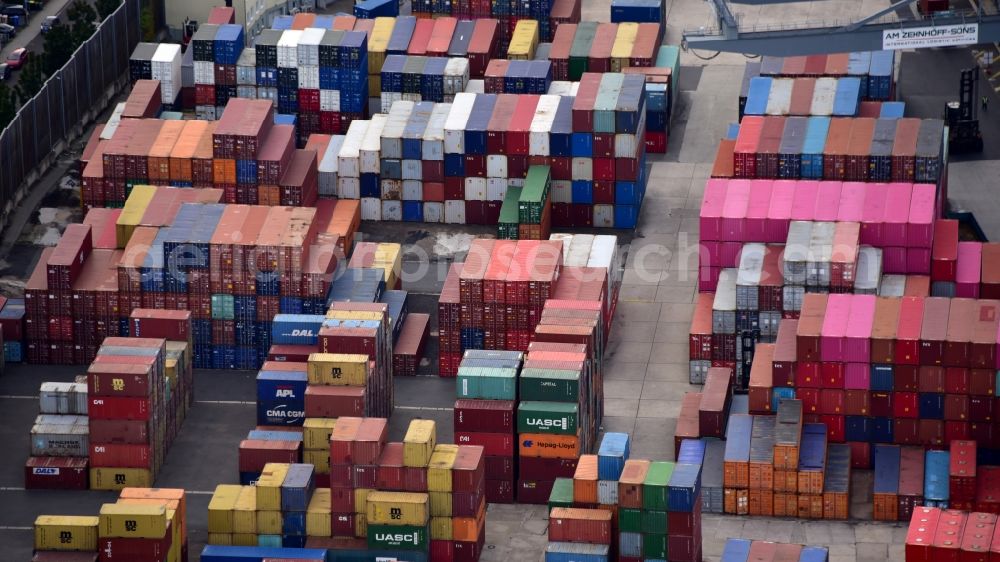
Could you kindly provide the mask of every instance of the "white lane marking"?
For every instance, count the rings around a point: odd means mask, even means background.
[[[221,400],[217,401],[203,400],[198,400],[194,403],[199,404],[229,405],[249,405],[256,406],[256,401],[233,401]]]
[[[35,529],[30,526],[0,526],[0,531],[32,531]]]
[[[0,399],[9,399],[32,400],[38,400],[40,396],[36,395],[32,396],[24,395],[0,395]]]
[[[0,487],[0,492],[10,492],[21,491],[25,491],[26,489],[22,487]]]
[[[422,411],[420,410],[429,411],[452,411],[454,408],[440,407],[433,407],[411,406],[404,406],[398,405],[394,408],[399,410]]]

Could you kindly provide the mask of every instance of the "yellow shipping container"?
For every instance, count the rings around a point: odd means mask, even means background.
[[[160,539],[166,535],[168,523],[167,510],[165,506],[160,505],[103,504],[100,510],[100,525],[99,532],[101,537],[118,538],[141,538]]]
[[[326,314],[326,319],[351,320],[369,320],[386,321],[385,314],[373,311],[359,311],[337,310],[328,310]]]
[[[208,533],[213,534],[231,534],[233,530],[233,518],[235,507],[244,487],[237,485],[222,485],[217,486],[208,506]]]
[[[281,486],[286,476],[289,469],[289,465],[284,463],[267,463],[264,468],[256,484],[256,507],[258,511],[280,511],[281,507]],[[257,530],[259,534],[271,534],[261,531]]]
[[[638,23],[626,22],[619,23],[615,40],[613,44],[610,63],[612,72],[621,72],[621,70],[630,66],[630,59],[635,43],[638,30]]]
[[[365,386],[367,382],[369,363],[367,356],[359,354],[312,353],[309,357],[308,364],[308,380],[310,384],[337,386]]]
[[[303,429],[303,446],[305,450],[325,450],[328,456],[330,444],[330,436],[337,420],[330,418],[308,418],[304,420]]]
[[[134,505],[161,505],[166,508],[167,518],[170,523],[169,529],[172,537],[171,546],[171,550],[174,544],[181,544],[183,524],[178,507],[179,502],[175,500],[160,499],[152,498],[125,498],[119,497],[117,504]]]
[[[432,517],[430,520],[430,536],[431,540],[452,540],[453,535],[452,522],[452,518],[444,517]]]
[[[267,510],[257,510],[257,533],[260,535],[268,534],[273,535],[282,535],[282,515],[281,511]]]
[[[428,492],[429,499],[430,513],[431,517],[452,517],[452,494],[449,492]]]
[[[256,491],[254,486],[243,486],[240,493],[234,508],[233,519],[234,544],[238,544],[236,535],[241,534],[256,535]]]
[[[306,535],[314,537],[328,537],[332,536],[332,505],[331,492],[329,488],[317,488],[314,492],[307,509],[306,522]]]
[[[436,423],[432,420],[416,419],[411,421],[404,438],[404,445],[403,464],[407,467],[427,467],[435,449],[436,441]]]
[[[135,229],[139,224],[157,190],[156,186],[146,185],[135,185],[132,190],[123,207],[122,211],[116,223],[116,242],[118,248],[125,248]]]
[[[126,499],[167,500],[167,509],[173,509],[178,511],[178,519],[181,525],[182,536],[186,541],[186,497],[184,489],[174,488],[127,488],[122,490],[119,496],[119,501]],[[169,346],[171,342],[167,342]]]
[[[93,490],[118,491],[128,487],[152,487],[153,479],[151,473],[148,469],[132,468],[121,468],[101,467],[99,468],[91,468],[89,472],[90,488]]]
[[[522,19],[517,22],[508,47],[508,59],[513,60],[532,60],[539,42],[539,29],[537,20]]]
[[[99,517],[89,516],[64,516],[42,515],[36,518],[34,525],[34,550],[79,551],[97,551]]]
[[[308,449],[303,451],[303,463],[314,465],[315,474],[330,474],[330,460],[329,449],[323,450],[310,450]]]
[[[257,534],[243,533],[234,533],[232,536],[232,546],[248,546],[253,547],[258,546],[258,538]]]
[[[354,505],[356,514],[362,514],[367,512],[367,503],[369,494],[375,490],[369,489],[355,489],[354,494],[355,500]]]
[[[374,524],[409,525],[420,526],[428,524],[428,494],[424,493],[394,492],[387,492],[375,491],[368,494],[366,512],[367,520]]]
[[[382,65],[385,60],[387,48],[394,26],[395,18],[391,17],[376,17],[373,28],[368,38],[368,74],[371,76],[380,76]],[[370,95],[376,97],[380,95],[380,90],[370,92]]]
[[[395,243],[379,243],[376,248],[373,264],[373,268],[382,268],[385,272],[386,289],[394,289],[401,274],[401,256],[402,258],[401,244]]]
[[[354,522],[355,522],[355,537],[360,538],[367,538],[367,518],[365,514],[356,514]]]
[[[428,490],[432,492],[452,492],[452,469],[459,450],[458,445],[450,444],[438,444],[435,448],[429,462],[427,478]]]
[[[233,546],[233,535],[230,533],[208,533],[208,537],[207,544],[216,545],[229,546]]]

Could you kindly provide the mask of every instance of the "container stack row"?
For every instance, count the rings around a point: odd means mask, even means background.
[[[662,26],[651,23],[602,23],[588,21],[559,26],[552,40],[552,48],[548,57],[552,64],[552,79],[557,80],[579,81],[586,72],[600,73],[621,72],[630,67],[654,67],[662,41]]]
[[[701,441],[686,440],[676,463],[629,459],[628,435],[608,433],[602,442],[599,455],[582,455],[572,478],[561,478],[556,481],[548,501],[550,511],[549,544],[546,550],[546,561],[573,560],[571,555],[591,554],[587,560],[608,561],[610,553],[617,553],[617,559],[628,561],[650,559],[681,562],[701,559],[701,478],[704,447]]]
[[[417,102],[424,101],[443,103],[452,103],[455,95],[466,91],[469,80],[469,60],[465,58],[452,58],[400,55],[387,55],[381,69],[381,84],[380,105],[381,113],[389,114],[394,102],[402,100]]]
[[[182,106],[180,96],[183,83],[182,78],[182,59],[181,46],[176,44],[139,43],[130,58],[129,67],[129,73],[131,82],[144,81],[157,81],[156,87],[159,103],[169,108],[177,110]]]
[[[944,219],[935,221],[930,275],[932,296],[995,299],[1000,297],[1000,276],[997,271],[997,264],[1000,257],[1000,245],[993,243],[986,243],[971,241],[959,241],[958,236],[959,226],[957,221]]]
[[[860,79],[854,77],[836,78],[782,78],[756,77],[751,79],[743,116],[798,116],[853,117],[858,116],[861,90]]]
[[[875,520],[897,521],[909,521],[920,505],[997,512],[995,496],[999,466],[977,466],[975,441],[952,441],[948,451],[936,450],[924,451],[923,447],[910,447],[895,445],[875,445],[872,456],[875,475],[873,489],[874,508],[873,513]]]
[[[3,344],[3,354],[4,360],[3,364],[23,362],[25,357],[26,312],[25,299],[0,297],[0,340]]]
[[[238,68],[245,43],[243,26],[234,24],[206,24],[199,27],[196,33],[191,37],[193,78],[195,91],[194,100],[199,119],[214,119],[227,104],[229,100],[238,97]]]
[[[88,395],[86,382],[61,383],[47,382],[41,384],[39,392],[39,412],[30,431],[31,448],[30,455],[25,464],[24,485],[25,489],[70,489],[81,490],[89,488],[89,426],[87,414]]]
[[[550,237],[552,216],[551,189],[551,167],[543,165],[533,165],[528,169],[523,188],[508,186],[498,219],[498,238],[512,240],[545,240]]]
[[[186,502],[184,489],[130,487],[122,489],[116,503],[101,505],[99,516],[64,516],[42,515],[37,517],[34,523],[34,542],[35,556],[45,560],[95,561],[108,559],[113,552],[115,557],[156,562],[181,562],[188,559]]]
[[[995,513],[970,512],[934,507],[917,507],[909,524],[904,550],[906,562],[929,562],[944,556],[950,556],[963,558],[986,557],[992,556],[1000,543],[1000,534],[997,530],[997,517]]]
[[[807,546],[758,540],[727,538],[721,558],[722,562],[747,562],[751,560],[757,560],[763,562],[775,562],[779,560],[786,560],[792,562],[827,562],[829,558],[829,550],[825,547]]]
[[[505,51],[514,38],[517,25],[522,21],[533,21],[536,28],[535,35],[542,41],[548,42],[560,24],[579,22],[581,14],[581,0],[545,0],[537,3],[521,4],[508,0],[491,4],[482,0],[465,0],[455,3],[442,2],[438,0],[421,0],[412,7],[418,21],[439,21],[443,15],[476,20],[482,18],[496,18],[499,22],[499,34],[501,46]]]

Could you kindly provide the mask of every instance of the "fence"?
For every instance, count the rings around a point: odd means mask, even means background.
[[[27,193],[30,187],[46,170],[70,140],[81,133],[84,124],[90,122],[106,107],[107,103],[127,82],[128,63],[131,52],[140,40],[140,0],[124,0],[123,4],[99,25],[94,35],[78,48],[67,63],[46,81],[40,92],[22,106],[9,126],[0,133],[0,231],[7,226],[10,214]]]

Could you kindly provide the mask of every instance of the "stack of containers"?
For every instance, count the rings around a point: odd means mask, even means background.
[[[895,54],[890,51],[876,51],[872,52],[860,52],[788,57],[766,56],[758,63],[747,63],[747,72],[749,76],[760,76],[793,78],[804,76],[817,78],[828,77],[837,78],[845,76],[857,77],[860,81],[862,99],[878,101],[886,101],[894,98],[895,82]]]
[[[387,440],[387,420],[382,418],[368,418],[342,417],[337,420],[330,437],[330,478],[331,502],[333,509],[333,536],[367,537],[366,503],[369,492],[377,488],[376,483],[377,465]]]
[[[377,416],[391,416],[393,409],[393,342],[387,305],[380,303],[333,302],[319,331],[318,340],[318,354],[342,354],[351,355],[351,362],[367,360],[366,377],[354,384],[364,383],[363,403],[366,411]]]
[[[464,266],[464,262],[455,262],[449,268],[438,301],[438,331],[439,347],[438,370],[439,376],[455,376],[463,356],[462,351],[460,277]]]
[[[393,348],[393,371],[396,376],[415,376],[423,358],[426,342],[429,336],[430,315],[421,313],[410,313],[402,322],[402,326]]]
[[[466,91],[470,77],[468,59],[400,55],[392,54],[385,57],[385,62],[381,67],[381,92],[380,107],[382,113],[389,113],[393,103],[402,100],[413,101],[452,102],[456,94]]]
[[[41,383],[39,413],[31,430],[31,455],[25,463],[24,486],[28,489],[88,489],[89,435],[87,412],[87,385],[80,383]]]
[[[219,31],[219,25],[211,24],[200,25],[190,42],[192,47],[195,91],[195,108],[197,119],[214,120],[217,116],[217,97],[215,78],[215,62],[214,48],[215,38]],[[227,90],[222,89],[224,96]],[[218,115],[222,115],[219,110]]]
[[[515,351],[484,351],[470,350],[465,352],[457,374],[457,398],[454,408],[455,441],[461,444],[483,446],[486,479],[485,484],[486,500],[492,503],[513,503],[517,476],[514,450],[517,408],[517,379],[522,366],[523,354]]]
[[[25,361],[25,322],[26,312],[25,299],[16,299],[4,297],[0,306],[0,338],[3,342],[4,354],[4,364],[20,362]]]
[[[483,86],[486,93],[540,94],[538,95],[549,93],[552,83],[552,77],[551,62],[544,60],[518,60],[493,59],[486,70]]]

